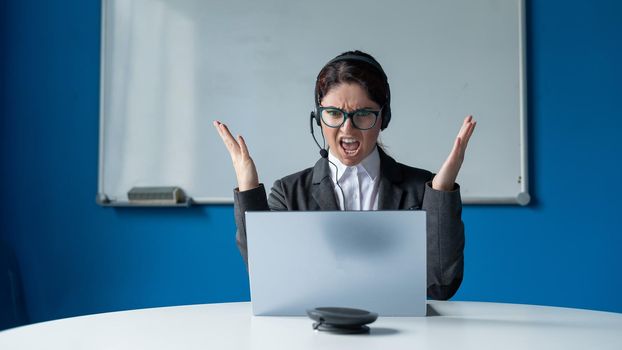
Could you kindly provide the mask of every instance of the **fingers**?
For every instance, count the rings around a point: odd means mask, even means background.
[[[477,122],[473,121],[469,126],[469,127],[464,137],[464,148],[466,148],[471,137],[477,124]]]
[[[468,115],[464,120],[462,125],[459,131],[448,159],[452,164],[461,164],[462,160],[464,157],[468,143],[476,125],[476,121],[474,121],[472,115]]]
[[[232,156],[240,151],[240,147],[238,143],[234,138],[226,125],[218,121],[214,121],[213,123],[225,145]]]
[[[224,142],[225,141],[232,139],[235,141],[227,126],[224,124],[218,121],[214,121],[213,124],[219,133]]]
[[[464,137],[470,126],[473,122],[472,119],[472,115],[470,115],[465,118],[461,127],[458,133],[458,137]]]
[[[247,146],[244,139],[241,135],[238,135],[238,143],[240,147],[240,151],[241,151],[243,157],[249,157],[249,154]]]
[[[461,139],[462,140],[461,144],[462,144],[465,150],[467,146],[474,129],[476,125],[476,121],[474,121],[472,115],[470,115],[465,118],[457,137]]]

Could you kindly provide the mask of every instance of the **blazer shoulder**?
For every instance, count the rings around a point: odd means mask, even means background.
[[[313,173],[313,167],[308,168],[289,175],[275,181],[273,189],[278,188],[279,190],[286,189],[290,189],[298,187],[308,187],[312,183]]]
[[[313,167],[309,167],[309,168],[287,175],[280,179],[281,182],[289,184],[290,183],[294,183],[303,180],[309,179],[312,177],[313,173]]]
[[[308,168],[303,170],[286,176],[275,181],[273,186],[271,189],[268,201],[271,210],[300,210],[300,208],[306,208],[300,202],[306,202],[308,197],[307,194],[312,185],[313,173],[313,168]]]
[[[385,177],[389,179],[391,182],[396,184],[401,183],[410,183],[421,184],[429,181],[434,177],[433,173],[427,170],[406,165],[398,162],[384,151],[380,146],[378,149],[380,153],[381,165],[381,170]]]
[[[405,180],[413,180],[425,182],[431,181],[435,175],[435,174],[425,169],[418,168],[406,165],[401,163],[396,163]]]
[[[397,161],[383,152],[381,152],[381,168],[385,175],[387,177],[394,183],[425,183],[431,180],[436,175],[427,170],[406,165]]]

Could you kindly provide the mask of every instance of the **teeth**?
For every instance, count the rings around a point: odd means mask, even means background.
[[[347,143],[351,143],[358,142],[355,139],[351,138],[344,138],[343,137],[342,142]]]

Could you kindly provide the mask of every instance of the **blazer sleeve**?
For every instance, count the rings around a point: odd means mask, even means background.
[[[235,221],[237,229],[236,234],[236,242],[241,255],[246,265],[248,266],[248,259],[247,242],[245,218],[245,212],[251,211],[287,210],[287,208],[282,186],[281,181],[277,180],[272,189],[269,200],[267,199],[264,185],[262,183],[258,188],[240,192],[238,188],[234,189],[234,211]]]
[[[236,242],[241,255],[246,265],[248,266],[247,239],[245,221],[245,211],[265,211],[269,210],[265,189],[263,184],[260,184],[260,186],[254,189],[240,192],[238,188],[234,189],[234,213],[237,230],[236,233]]]
[[[429,181],[425,186],[422,207],[427,213],[427,293],[430,298],[441,300],[446,300],[452,297],[458,289],[463,279],[464,259],[463,251],[465,243],[464,226],[461,219],[462,205],[459,188],[457,184],[453,191],[438,191],[433,189]]]

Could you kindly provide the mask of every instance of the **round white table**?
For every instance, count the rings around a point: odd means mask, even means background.
[[[183,306],[136,310],[83,316],[34,324],[0,332],[0,349],[220,349],[427,349],[600,349],[622,349],[622,314],[574,309],[525,305],[471,302],[450,302],[428,301],[428,317],[382,317],[372,324],[370,335],[338,335],[312,330],[312,320],[302,317],[257,317],[252,315],[250,303],[232,303]]]

